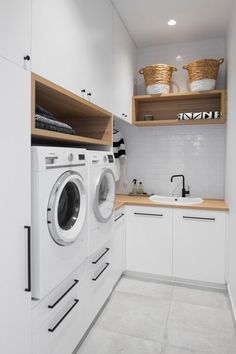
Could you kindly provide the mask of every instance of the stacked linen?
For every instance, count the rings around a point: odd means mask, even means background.
[[[40,129],[44,129],[58,132],[75,135],[76,133],[74,129],[70,126],[55,119],[55,118],[52,113],[48,111],[42,107],[40,105],[36,104],[35,121],[35,127]]]
[[[198,112],[180,113],[177,115],[177,119],[179,120],[197,120],[214,119],[220,119],[222,116],[222,112],[216,111],[212,111],[208,112]]]

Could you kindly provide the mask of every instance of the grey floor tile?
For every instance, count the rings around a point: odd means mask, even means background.
[[[204,306],[212,307],[220,309],[229,309],[229,304],[228,299],[225,293],[220,291],[196,289],[182,286],[176,286],[174,287],[173,296],[173,301],[186,303]]]
[[[161,354],[161,347],[158,343],[117,333],[104,330],[97,328],[93,328],[89,335],[84,342],[76,354]]]
[[[167,339],[169,344],[184,348],[202,352],[202,353],[227,354],[236,354],[236,343],[235,332],[230,312],[227,310],[221,310],[210,307],[173,302],[171,306],[168,322],[167,331]]]
[[[193,350],[187,349],[182,347],[178,347],[169,345],[163,350],[162,354],[205,354],[205,353]]]
[[[155,282],[138,280],[134,279],[127,278],[123,277],[120,281],[116,288],[116,291],[125,292],[132,294],[142,295],[147,296],[153,297],[160,300],[171,300],[174,287],[171,285],[163,283],[159,283]]]
[[[164,339],[164,335],[165,331],[170,304],[168,301],[155,300],[154,298],[119,292],[115,292],[102,313],[96,324],[97,327],[102,329],[114,331],[124,334],[149,340],[158,341],[156,342],[162,343]]]

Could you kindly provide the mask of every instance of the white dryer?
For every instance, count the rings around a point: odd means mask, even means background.
[[[88,151],[89,171],[89,254],[91,255],[105,244],[112,236],[113,215],[115,199],[117,172],[114,156],[112,153],[103,151]]]
[[[38,299],[43,298],[61,282],[75,269],[85,260],[88,255],[88,233],[87,210],[87,190],[88,170],[86,149],[34,146],[32,149],[32,297]]]

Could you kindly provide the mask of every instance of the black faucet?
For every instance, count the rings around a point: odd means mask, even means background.
[[[180,177],[182,177],[183,181],[182,192],[182,197],[187,197],[185,196],[190,194],[189,188],[188,190],[185,190],[185,179],[184,175],[173,175],[171,178],[171,182],[173,182],[173,178]]]

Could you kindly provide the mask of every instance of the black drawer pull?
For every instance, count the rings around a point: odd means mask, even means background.
[[[124,216],[124,213],[120,214],[114,221],[116,222],[117,221]]]
[[[100,261],[98,260],[101,260],[106,253],[110,250],[110,248],[106,248],[105,250],[99,257],[96,261],[92,261],[92,264],[96,264]]]
[[[149,213],[140,213],[136,212],[133,214],[137,215],[150,216],[164,217],[163,216],[163,214],[159,214]]]
[[[72,287],[73,289],[75,285],[78,284],[79,280],[75,279],[73,284],[69,287],[63,295],[61,295],[61,297],[52,305],[48,305],[48,308],[52,309],[66,296],[72,289]]]
[[[53,328],[49,328],[48,331],[50,332],[54,332],[56,329],[67,316],[78,303],[79,301],[78,299],[74,299],[74,303],[70,308],[62,317]]]
[[[91,279],[94,281],[96,281],[102,274],[110,264],[111,263],[106,263],[105,266],[99,274],[94,278]]]
[[[183,219],[196,220],[200,220],[211,221],[215,221],[215,218],[212,218],[208,217],[210,218],[206,217],[197,217],[183,216]]]
[[[30,57],[31,56],[28,55],[24,56],[24,60],[27,61],[31,60],[30,59]]]
[[[31,292],[31,227],[29,226],[24,226],[25,229],[27,229],[27,254],[28,272],[28,287],[26,288],[25,289],[26,292]]]

